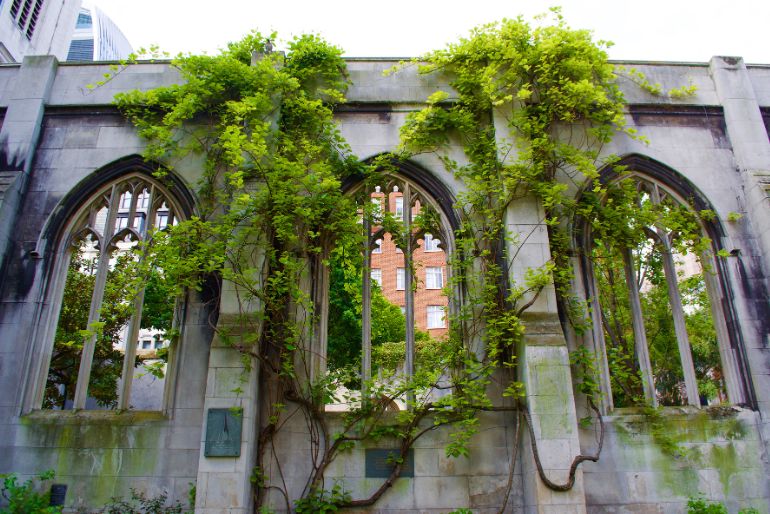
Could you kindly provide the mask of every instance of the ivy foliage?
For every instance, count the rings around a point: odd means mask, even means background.
[[[137,127],[141,136],[148,142],[145,156],[165,163],[168,169],[191,154],[204,158],[204,172],[197,191],[201,205],[200,213],[155,238],[165,274],[181,287],[200,287],[202,278],[214,272],[237,286],[244,313],[256,324],[269,319],[263,328],[278,345],[277,352],[283,355],[296,349],[303,329],[298,329],[289,311],[299,304],[313,309],[300,285],[301,277],[326,259],[324,249],[355,233],[355,205],[341,193],[341,180],[358,166],[345,156],[348,149],[331,118],[334,106],[342,101],[348,78],[340,50],[313,36],[300,36],[289,43],[286,54],[265,52],[269,38],[253,33],[214,56],[183,56],[174,61],[182,79],[180,84],[117,95],[117,106]],[[271,369],[276,370],[282,364],[271,362]]]
[[[48,470],[19,484],[17,473],[1,474],[0,494],[6,505],[0,509],[0,514],[60,514],[63,508],[57,506],[50,506],[50,492],[42,492],[47,482],[54,478],[54,470]]]
[[[624,101],[612,63],[607,63],[606,43],[593,41],[590,31],[570,29],[556,8],[551,25],[532,25],[519,17],[475,28],[468,37],[413,61],[420,73],[442,73],[451,89],[438,91],[429,98],[427,107],[409,116],[401,132],[403,152],[407,155],[424,152],[436,152],[449,172],[464,183],[466,191],[460,194],[456,207],[462,212],[462,227],[456,236],[459,258],[451,262],[456,276],[468,291],[469,299],[451,323],[459,340],[468,341],[483,340],[483,374],[487,376],[502,365],[514,369],[514,347],[526,331],[522,315],[536,303],[540,293],[554,281],[565,299],[568,295],[571,268],[567,250],[569,243],[568,235],[560,232],[563,221],[573,217],[578,206],[574,199],[577,188],[593,182],[596,195],[604,195],[605,187],[598,183],[599,152],[617,131],[624,131]],[[537,224],[544,221],[551,229],[552,258],[513,276],[509,264],[514,261],[521,244],[533,234],[512,232],[507,226],[510,206],[535,199],[544,207],[544,218],[537,217],[533,208],[526,223]],[[458,162],[451,147],[460,144],[466,159]],[[511,394],[522,387],[512,380]]]
[[[525,312],[534,308],[541,292],[554,283],[561,308],[577,334],[586,330],[585,306],[572,295],[574,235],[568,231],[581,219],[588,225],[597,250],[585,254],[601,275],[607,252],[614,254],[646,244],[650,230],[669,234],[675,252],[703,255],[710,250],[711,241],[702,235],[702,220],[714,214],[706,211],[699,213],[667,196],[655,203],[630,170],[616,165],[617,157],[601,152],[616,134],[644,140],[624,122],[625,100],[617,80],[628,71],[607,62],[607,41],[594,41],[590,31],[570,29],[557,9],[552,9],[552,24],[530,24],[520,17],[478,27],[466,38],[400,66],[416,65],[420,74],[441,73],[451,88],[437,91],[427,101],[428,106],[410,116],[401,131],[401,150],[406,156],[430,151],[438,156],[449,171],[467,187],[456,202],[464,220],[457,236],[458,257],[452,263],[455,275],[468,290],[468,300],[454,317],[452,324],[465,342],[481,337],[487,374],[501,365],[514,368],[513,349],[526,331]],[[510,268],[522,247],[535,233],[512,230],[508,223],[546,224],[551,258],[526,270],[515,272]],[[638,379],[633,353],[616,344],[609,350],[613,375],[620,381]],[[524,219],[508,219],[511,207],[524,204],[531,206]],[[663,369],[679,368],[677,356],[665,355]],[[614,168],[615,180],[600,180],[599,169]],[[691,87],[671,94],[675,99],[695,92]],[[595,398],[599,392],[594,382],[583,392]],[[456,146],[462,147],[465,160],[456,157]],[[634,70],[634,77],[640,80],[645,76]],[[512,380],[513,391],[521,387]],[[662,94],[662,90],[649,90],[653,94]],[[543,211],[536,216],[536,204]],[[669,341],[673,335],[663,330]],[[587,364],[586,355],[579,362]]]

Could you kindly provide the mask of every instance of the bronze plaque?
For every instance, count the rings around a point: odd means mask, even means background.
[[[392,472],[395,465],[394,459],[398,458],[401,450],[395,449],[365,449],[365,476],[369,478],[388,478]],[[414,477],[414,449],[409,449],[401,470],[400,477]]]
[[[236,457],[240,456],[241,444],[242,422],[242,411],[228,408],[208,409],[204,455],[207,457]]]

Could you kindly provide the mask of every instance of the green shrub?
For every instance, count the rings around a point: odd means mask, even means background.
[[[687,514],[729,514],[727,509],[723,503],[719,502],[708,502],[702,496],[697,498],[690,498],[687,503],[688,509]],[[758,510],[754,508],[745,508],[738,511],[738,514],[759,514]]]
[[[0,508],[0,514],[56,514],[61,513],[61,507],[54,507],[50,506],[50,492],[40,492],[41,485],[35,482],[40,481],[51,480],[55,476],[53,470],[49,470],[38,475],[34,478],[20,484],[16,473],[6,474],[0,474],[0,478],[3,481],[0,492],[5,501],[9,504],[4,508]]]
[[[131,497],[128,501],[121,498],[113,498],[111,503],[105,506],[104,512],[107,514],[181,514],[186,512],[182,504],[178,500],[174,503],[170,505],[166,505],[168,495],[165,491],[154,497],[149,497],[144,493],[131,488]]]

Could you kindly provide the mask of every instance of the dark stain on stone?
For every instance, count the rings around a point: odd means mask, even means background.
[[[759,333],[759,339],[763,347],[767,347],[766,335],[770,333],[770,305],[767,300],[769,297],[759,256],[755,255],[750,256],[749,259],[745,259],[740,254],[736,256],[737,268],[742,289],[745,296],[752,311],[753,317],[757,320]]]
[[[729,149],[730,144],[726,134],[726,125],[722,106],[645,105],[632,104],[627,107],[636,126],[657,126],[702,128],[710,131],[716,148]]]
[[[737,65],[741,61],[741,57],[729,56],[720,56],[720,60],[721,59],[727,64],[733,66]]]
[[[768,138],[770,141],[770,107],[761,107],[760,110]]]

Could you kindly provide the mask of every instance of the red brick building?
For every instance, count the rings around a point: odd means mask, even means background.
[[[416,285],[414,300],[415,325],[417,329],[428,332],[433,338],[440,338],[447,334],[446,309],[449,301],[443,290],[446,285],[447,276],[446,253],[439,247],[440,241],[427,234],[424,238],[418,239],[418,246],[413,252],[415,267],[415,277]],[[378,242],[377,248],[371,253],[371,272],[372,280],[377,282],[386,298],[391,302],[404,310],[405,298],[404,255],[396,246],[388,232]],[[397,190],[387,195],[389,204],[387,210],[397,217],[403,216],[403,198]],[[377,190],[371,196],[373,201],[384,202],[385,194]],[[419,214],[419,204],[413,210],[413,215]]]

